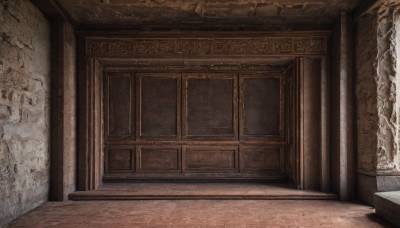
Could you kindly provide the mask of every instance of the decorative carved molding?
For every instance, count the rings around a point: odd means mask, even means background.
[[[277,66],[263,65],[212,65],[214,66],[208,65],[191,65],[187,66],[163,65],[145,65],[141,66],[136,66],[125,67],[117,66],[106,66],[104,71],[120,71],[121,69],[129,71],[140,72],[180,72],[184,71],[189,72],[232,72],[260,71],[265,71],[270,73],[268,74],[277,74],[281,75],[286,68]]]
[[[133,44],[131,41],[115,40],[92,40],[87,43],[87,54],[97,56],[106,56],[110,55],[127,56],[134,54],[133,51]]]
[[[294,39],[294,43],[295,53],[298,54],[314,54],[318,53],[322,54],[326,52],[326,46],[327,48],[326,39],[322,38],[301,38],[299,39]]]
[[[327,37],[277,37],[245,38],[191,38],[187,39],[161,38],[150,38],[146,39],[142,38],[132,39],[104,38],[88,38],[86,41],[86,55],[99,57],[103,56],[124,57],[147,56],[149,57],[170,55],[179,56],[210,56],[233,55],[319,55],[327,53],[328,41]]]

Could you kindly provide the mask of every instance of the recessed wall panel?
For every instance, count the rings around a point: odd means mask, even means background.
[[[139,149],[140,172],[160,172],[158,173],[167,172],[180,172],[181,162],[180,163],[181,155],[181,150],[180,146],[139,146],[138,151]]]
[[[106,73],[105,78],[104,88],[105,96],[105,132],[107,139],[113,139],[130,138],[134,137],[135,132],[134,127],[134,115],[135,117],[134,108],[134,81],[133,76],[129,73]]]
[[[241,136],[245,138],[248,137],[280,137],[281,131],[281,86],[279,77],[270,77],[261,75],[251,76],[241,76],[241,107],[242,105],[241,114]]]
[[[238,165],[238,152],[237,147],[231,146],[206,146],[202,147],[194,146],[187,146],[184,151],[184,165],[186,171],[193,172],[233,172],[237,171]]]
[[[224,74],[219,75],[207,74],[198,74],[196,75],[187,75],[184,79],[185,84],[184,93],[184,122],[185,120],[184,137],[194,139],[207,138],[211,140],[218,139],[232,139],[236,138],[237,131],[236,120],[237,111],[236,108],[237,103],[236,86],[237,88],[236,76]]]
[[[110,147],[105,149],[105,173],[120,173],[133,172],[134,170],[134,150],[133,148],[121,147],[115,146],[117,147]]]
[[[241,169],[245,172],[255,172],[276,171],[281,171],[283,168],[283,148],[278,145],[274,146],[242,146],[240,151],[241,155]]]
[[[179,121],[180,117],[179,113],[180,103],[180,76],[171,74],[138,74],[140,97],[139,101],[140,103],[140,121],[139,125],[140,129],[140,137],[145,138],[175,138],[180,137],[180,128]]]

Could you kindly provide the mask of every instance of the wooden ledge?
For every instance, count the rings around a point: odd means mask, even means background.
[[[89,191],[79,191],[69,194],[69,200],[194,200],[192,199],[201,200],[272,200],[336,200],[338,195],[317,191],[296,190],[293,185],[283,184],[244,183],[128,183],[122,184],[108,183],[100,187],[99,190]]]

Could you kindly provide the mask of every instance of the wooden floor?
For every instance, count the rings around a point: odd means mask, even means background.
[[[8,228],[40,228],[44,227],[67,228],[148,228],[152,227],[169,228],[192,228],[201,227],[208,228],[212,227],[225,228],[305,227],[314,228],[321,227],[344,228],[369,228],[392,227],[375,215],[373,208],[361,204],[328,200],[163,200],[111,201],[77,201],[49,202],[11,223]]]
[[[123,184],[109,183],[101,186],[99,190],[93,191],[80,191],[70,194],[69,198],[72,200],[103,200],[107,199],[116,200],[128,200],[157,199],[242,199],[289,199],[293,200],[298,199],[304,200],[327,199],[331,200],[336,198],[335,194],[316,191],[297,190],[294,186],[287,184],[274,184],[252,183],[125,183]]]

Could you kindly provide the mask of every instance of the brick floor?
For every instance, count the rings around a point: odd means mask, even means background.
[[[359,228],[370,227],[391,227],[386,223],[377,217],[371,207],[354,203],[346,203],[335,201],[311,200],[193,200],[144,200],[140,201],[79,201],[49,202],[11,223],[8,227],[111,227],[115,228],[120,227],[227,227],[333,227],[355,227]]]

